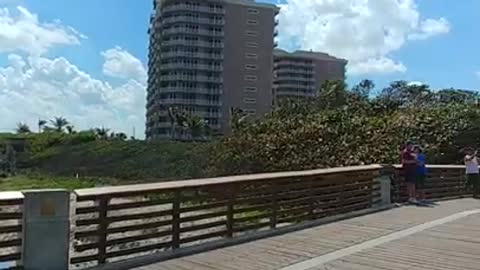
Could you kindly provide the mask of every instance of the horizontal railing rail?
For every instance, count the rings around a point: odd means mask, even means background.
[[[21,261],[22,257],[21,251],[22,243],[22,234],[23,204],[23,196],[21,192],[0,192],[0,263],[1,269],[22,269],[22,265]]]
[[[233,238],[257,231],[270,230],[285,226],[358,210],[370,208],[380,200],[379,187],[375,181],[382,166],[378,165],[360,166],[296,172],[259,174],[139,185],[77,190],[75,245],[75,253],[71,260],[71,264],[95,265],[163,251],[183,248],[218,240]]]

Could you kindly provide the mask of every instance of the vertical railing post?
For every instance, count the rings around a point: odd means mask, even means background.
[[[313,179],[309,179],[308,182],[308,186],[309,190],[308,194],[309,198],[308,200],[309,206],[309,219],[314,220],[315,218],[315,214],[314,212],[315,208],[315,204],[314,195],[315,195],[313,187]]]
[[[181,197],[181,193],[179,190],[175,190],[174,193],[173,203],[172,208],[172,248],[177,250],[180,246],[180,213]]]
[[[275,229],[277,225],[277,221],[278,217],[277,218],[278,212],[278,200],[279,184],[274,182],[272,186],[272,204],[271,208],[270,227],[273,229]]]
[[[98,264],[105,264],[107,255],[106,253],[107,249],[107,241],[109,221],[108,220],[108,206],[110,198],[106,197],[107,196],[103,196],[98,199],[99,215],[99,225],[98,230],[99,234],[98,245]]]
[[[42,190],[24,192],[23,241],[23,261],[24,269],[29,270],[43,269],[60,270],[69,269],[70,226],[70,192],[63,190]]]
[[[228,239],[233,237],[234,223],[234,208],[236,192],[236,186],[232,185],[227,193],[228,194],[227,211],[227,235]]]
[[[380,199],[377,203],[372,205],[374,207],[378,207],[391,204],[392,200],[391,195],[392,192],[391,187],[392,177],[394,176],[395,172],[395,171],[394,167],[390,166],[383,166],[380,170],[379,176],[377,178],[373,179],[374,184],[378,186],[379,184],[380,188]],[[371,200],[375,200],[375,195],[373,199]],[[374,192],[372,189],[372,193]]]

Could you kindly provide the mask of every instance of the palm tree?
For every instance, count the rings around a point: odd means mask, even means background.
[[[70,134],[74,134],[77,132],[74,130],[74,126],[73,125],[69,125],[67,126],[66,127],[67,133]]]
[[[171,130],[170,134],[172,140],[175,139],[175,132],[176,128],[175,124],[177,123],[177,109],[174,107],[168,107],[168,114],[170,122]]]
[[[186,117],[185,122],[186,128],[189,132],[190,133],[191,139],[195,140],[206,136],[207,126],[208,126],[206,121],[200,117],[195,115],[191,115],[191,116]]]
[[[47,122],[48,121],[44,120],[39,119],[38,122],[38,132],[40,133],[43,129],[47,123]]]
[[[232,107],[230,110],[230,127],[231,127],[233,131],[239,130],[244,124],[248,118],[249,115],[241,109],[236,107]]]
[[[114,136],[116,140],[120,140],[123,141],[127,140],[127,138],[128,138],[126,134],[122,132],[118,133],[117,132]],[[114,134],[113,131],[112,134]]]
[[[110,129],[102,127],[103,128],[95,128],[94,131],[98,138],[101,139],[107,140],[109,135]]]
[[[24,123],[20,122],[18,123],[17,124],[16,132],[19,134],[26,134],[31,132],[31,131],[28,125]]]
[[[63,132],[65,127],[68,125],[69,125],[69,123],[66,118],[62,117],[56,117],[52,120],[50,120],[50,122],[52,125],[54,130],[58,132]]]

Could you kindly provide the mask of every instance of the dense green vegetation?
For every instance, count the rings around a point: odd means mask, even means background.
[[[462,148],[468,145],[478,146],[480,138],[480,108],[477,104],[478,97],[477,93],[450,89],[432,92],[427,86],[409,85],[404,82],[395,82],[372,98],[373,82],[364,81],[350,90],[341,82],[326,82],[321,89],[317,98],[301,102],[295,101],[286,101],[262,120],[252,121],[244,121],[236,127],[234,134],[216,145],[211,157],[213,174],[232,174],[273,171],[297,170],[326,167],[378,163],[399,163],[399,148],[408,140],[413,140],[425,148],[429,163],[461,163]]]
[[[49,121],[39,121],[38,129],[43,133],[32,133],[29,127],[20,123],[15,136],[26,138],[28,142],[28,154],[19,156],[17,163],[21,170],[21,176],[0,180],[0,189],[14,189],[52,187],[72,188],[125,183],[172,180],[257,172],[297,170],[326,167],[378,163],[395,163],[399,161],[399,149],[406,140],[413,140],[425,148],[429,163],[461,163],[462,148],[466,146],[478,146],[480,142],[480,108],[477,104],[478,93],[451,89],[432,91],[426,85],[409,85],[404,82],[395,82],[373,95],[374,87],[372,81],[364,81],[349,90],[343,82],[328,82],[323,85],[316,98],[309,100],[285,100],[263,119],[254,120],[240,110],[232,109],[231,123],[234,133],[218,141],[204,142],[184,142],[168,141],[149,143],[101,128],[77,132],[66,119],[59,117]],[[191,138],[202,138],[200,129],[190,128]],[[186,120],[176,114],[177,128]],[[13,134],[0,134],[0,145],[4,137]]]

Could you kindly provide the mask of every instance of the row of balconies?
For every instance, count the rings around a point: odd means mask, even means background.
[[[179,27],[175,27],[173,28],[165,29],[162,31],[162,35],[164,36],[178,34],[191,34],[207,36],[219,37],[223,37],[225,35],[224,31],[220,31],[205,29],[197,28]]]
[[[313,62],[296,60],[288,59],[276,59],[274,62],[274,68],[280,67],[283,66],[293,66],[297,68],[303,68],[307,67],[311,68],[314,66]]]
[[[220,26],[225,24],[225,20],[223,19],[218,19],[201,17],[185,16],[173,16],[171,17],[163,18],[163,24],[167,24],[180,23],[184,22],[200,24],[215,25],[220,25]]]
[[[200,75],[193,76],[191,75],[160,75],[160,80],[163,81],[186,81],[195,82],[216,83],[223,83],[223,77],[208,76]]]
[[[222,42],[216,42],[202,41],[200,40],[196,41],[181,39],[172,40],[174,39],[170,40],[162,41],[161,45],[164,46],[189,46],[194,47],[215,48],[224,48],[224,43]],[[160,45],[156,47],[160,48]]]
[[[303,84],[287,83],[289,82],[284,83],[280,83],[276,82],[273,87],[274,89],[289,88],[297,89],[310,90],[315,90],[315,86],[312,84],[305,85]]]
[[[275,74],[275,76],[274,80],[276,84],[282,84],[285,82],[287,83],[291,81],[306,82],[315,82],[315,78],[311,77],[307,77],[290,75],[283,75]]]
[[[171,124],[168,120],[167,122],[157,122],[152,125],[151,128],[171,128]],[[220,124],[208,124],[208,126],[212,129],[219,129],[221,128]]]
[[[175,86],[172,86],[168,87],[164,87],[158,88],[158,92],[163,93],[189,93],[200,94],[215,95],[219,95],[223,94],[223,89],[214,89],[199,87],[191,88],[187,87]]]
[[[218,106],[222,106],[222,101],[218,100],[198,99],[193,99],[173,98],[167,98],[165,99],[158,99],[157,102],[164,105],[184,105],[189,106],[193,105],[200,106],[213,106],[217,107]]]
[[[311,97],[315,96],[315,92],[313,91],[302,91],[298,89],[295,89],[287,88],[285,89],[276,89],[275,97],[276,96],[294,96],[303,97],[301,96],[307,97]]]
[[[222,116],[223,115],[219,112],[198,111],[197,111],[196,111],[191,114],[206,118],[221,118]],[[147,120],[159,121],[160,119],[160,117],[168,117],[169,115],[167,111],[156,111],[149,116]]]
[[[172,51],[168,52],[165,52],[161,53],[161,59],[170,58],[185,57],[202,59],[223,60],[224,56],[223,53],[211,53],[199,52],[179,51]]]
[[[182,69],[199,70],[215,72],[222,72],[223,70],[223,66],[219,65],[196,64],[187,63],[170,63],[166,64],[161,64],[160,66],[160,70],[167,70]]]
[[[288,73],[303,74],[307,74],[309,75],[314,74],[314,70],[309,68],[310,69],[296,67],[293,65],[282,65],[284,66],[276,65],[278,66],[274,67],[274,72],[278,73],[283,72]]]
[[[225,9],[221,8],[214,8],[206,6],[191,5],[183,4],[176,4],[174,5],[166,6],[162,8],[162,13],[173,12],[184,11],[188,11],[205,13],[216,14],[225,14]]]

